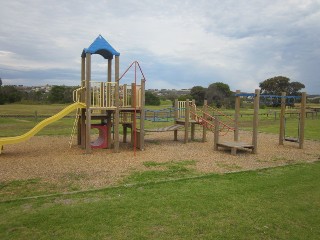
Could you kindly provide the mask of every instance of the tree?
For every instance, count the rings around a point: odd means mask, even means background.
[[[221,82],[215,82],[217,83],[210,84],[206,92],[206,96],[208,101],[208,104],[213,104],[217,107],[219,108],[224,105],[227,107],[229,107],[230,103],[229,98],[230,98],[232,93],[230,89],[229,85]]]
[[[48,99],[50,103],[69,103],[73,101],[73,91],[75,88],[76,87],[58,86],[53,86],[49,93]]]
[[[152,93],[153,92],[146,91],[145,94],[145,104],[148,105],[159,106],[160,104],[160,98]]]
[[[188,94],[183,94],[185,95],[181,95],[178,97],[178,101],[186,101],[188,98],[190,102],[192,100],[192,96]]]
[[[14,86],[1,86],[0,89],[0,103],[1,105],[7,103],[12,103],[21,101],[22,97],[22,93]]]
[[[286,92],[286,94],[291,96],[296,95],[298,95],[300,90],[305,87],[305,85],[299,82],[291,82],[290,84],[290,79],[286,77],[282,76],[278,76],[271,78],[267,79],[262,82],[260,82],[259,86],[261,89],[261,94],[272,95],[281,95],[282,92]]]
[[[2,79],[0,77],[0,88],[2,85]]]
[[[205,88],[201,86],[195,86],[191,89],[190,94],[195,101],[196,105],[203,105],[204,100],[205,98],[206,92],[206,88]]]

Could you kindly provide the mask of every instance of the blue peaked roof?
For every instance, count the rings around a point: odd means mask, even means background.
[[[82,53],[81,56],[84,57],[85,57],[86,53],[97,54],[99,54],[106,59],[113,59],[113,56],[120,56],[120,53],[115,50],[100,34],[95,40],[89,47],[90,48],[84,48]]]

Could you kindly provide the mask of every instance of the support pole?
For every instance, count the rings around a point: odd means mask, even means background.
[[[107,77],[107,81],[110,82],[112,81],[112,59],[108,59],[108,70]]]
[[[234,134],[234,141],[239,141],[239,125],[240,109],[240,96],[236,96],[235,103],[235,114],[234,118],[235,122],[234,129],[235,127]],[[236,90],[236,94],[240,94],[240,90]]]
[[[299,126],[299,148],[302,149],[303,149],[304,145],[304,130],[305,126],[306,110],[306,92],[302,92],[301,101],[300,117]]]
[[[284,143],[284,139],[285,135],[284,137],[285,129],[285,113],[286,97],[285,99],[286,93],[284,92],[282,92],[281,97],[281,104],[280,121],[279,138],[279,145],[283,145]]]
[[[105,96],[106,94],[105,103],[106,107],[110,107],[111,103],[111,97],[112,99],[111,92],[111,85],[109,84],[112,80],[112,59],[108,59],[108,67],[107,78],[107,82],[108,82],[105,87]],[[106,111],[107,129],[107,148],[110,149],[111,147],[112,141],[112,111],[108,110]]]
[[[189,129],[190,110],[189,99],[186,99],[185,108],[185,130],[184,143],[188,143],[188,129],[189,131],[188,127]]]
[[[203,108],[203,118],[204,120],[202,128],[203,131],[202,136],[202,142],[206,142],[206,133],[207,129],[206,129],[207,113],[207,101],[205,98]]]
[[[120,102],[119,97],[119,56],[115,56],[115,83],[116,81],[115,90],[115,107],[116,107],[114,115],[114,152],[117,153],[119,152],[119,119],[120,115],[119,102]]]
[[[214,150],[216,151],[218,150],[219,136],[219,121],[218,117],[215,117],[214,120]]]
[[[91,112],[90,108],[91,104],[91,88],[90,84],[91,78],[91,55],[90,53],[86,53],[86,76],[85,80],[86,92],[86,97],[85,101],[86,105],[86,129],[85,146],[86,152],[87,154],[91,153],[91,141],[90,137],[91,125]]]
[[[178,99],[175,99],[174,104],[174,118],[175,124],[177,124],[178,116],[178,106],[179,108],[178,103]],[[177,138],[178,134],[178,130],[174,130],[174,141],[175,141],[179,140]]]
[[[191,124],[191,140],[194,141],[195,137],[195,121],[196,115],[195,117],[196,112],[196,108],[195,101],[193,98],[192,103],[192,112],[195,114],[192,114],[191,121],[192,119]]]
[[[260,89],[256,89],[255,91],[254,104],[254,108],[253,125],[253,133],[252,137],[253,153],[255,154],[257,153],[258,139],[258,123],[259,119],[258,117],[259,111],[260,93]]]
[[[86,129],[85,122],[86,114],[85,116],[86,111],[87,110],[82,108],[81,110],[81,114],[79,124],[80,125],[78,129],[79,129],[78,134],[78,145],[81,145],[81,148],[85,149],[85,135]],[[85,87],[85,70],[86,66],[85,63],[86,59],[85,57],[81,57],[81,87]],[[80,101],[82,102],[86,102],[85,99],[86,99],[85,94],[86,94],[86,90],[80,93]]]
[[[140,135],[139,142],[140,140],[139,146],[140,150],[144,151],[144,130],[145,112],[145,79],[141,79],[141,92],[140,115]]]

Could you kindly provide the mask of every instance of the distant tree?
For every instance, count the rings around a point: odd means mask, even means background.
[[[203,105],[204,100],[205,98],[206,92],[206,88],[205,88],[201,86],[193,86],[195,87],[191,88],[190,94],[195,101],[196,105]]]
[[[50,91],[48,97],[48,99],[50,103],[69,103],[73,101],[73,96],[72,94],[75,87],[59,86],[53,86]]]
[[[160,98],[151,92],[147,91],[145,93],[145,104],[148,105],[159,106],[160,104]]]
[[[287,77],[281,76],[277,76],[272,78],[267,79],[262,82],[260,82],[259,86],[261,89],[261,94],[274,95],[281,95],[282,92],[286,92],[287,95],[298,95],[300,90],[306,87],[305,86],[305,85],[299,82],[290,82],[290,79]]]
[[[20,102],[22,98],[22,94],[20,91],[19,92],[15,86],[1,86],[0,89],[0,103],[1,105],[7,103],[9,103]]]
[[[208,101],[208,104],[213,104],[217,107],[219,108],[223,106],[224,105],[227,107],[229,107],[229,98],[231,97],[232,93],[230,89],[229,85],[221,82],[218,82],[210,84],[206,92],[206,96]]]
[[[178,101],[186,101],[188,99],[191,101],[193,97],[189,94],[183,94],[185,95],[181,95],[178,97]]]
[[[0,88],[2,85],[2,79],[0,77]]]
[[[179,98],[177,97],[179,96],[175,93],[170,93],[166,95],[166,99],[170,100],[172,103],[172,107],[174,104],[175,99]]]

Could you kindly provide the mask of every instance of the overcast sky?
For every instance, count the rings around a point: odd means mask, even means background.
[[[227,0],[223,1],[205,0],[156,0],[141,0],[137,1],[125,0],[97,0],[93,1],[67,0],[20,0],[1,0],[0,13],[1,18],[0,31],[0,76],[5,84],[40,85],[50,84],[63,85],[80,85],[80,57],[82,50],[90,45],[100,33],[120,54],[120,72],[124,71],[133,60],[139,61],[147,80],[147,88],[172,89],[190,88],[194,86],[208,87],[210,83],[221,82],[229,84],[231,90],[241,90],[251,92],[259,86],[259,82],[272,77],[281,75],[305,84],[307,93],[320,93],[320,0]],[[100,55],[93,55],[92,79],[100,81],[106,79],[106,62]]]

